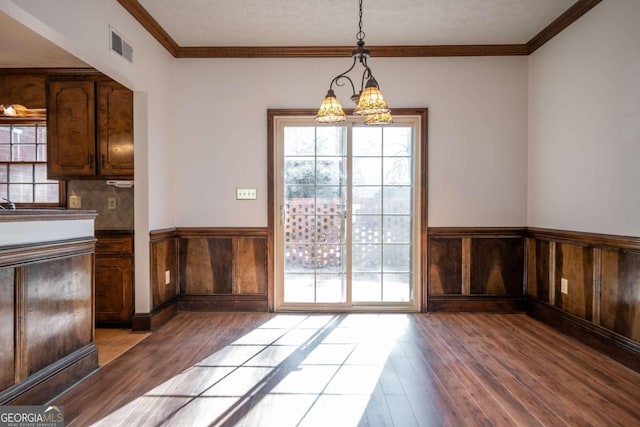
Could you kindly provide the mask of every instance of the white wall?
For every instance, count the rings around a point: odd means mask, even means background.
[[[640,0],[609,0],[601,3],[529,57],[529,140],[528,163],[529,170],[528,221],[529,226],[635,236],[640,236],[640,84]]]
[[[171,195],[173,191],[172,169],[173,141],[173,83],[174,59],[119,3],[115,1],[93,0],[76,1],[72,0],[40,1],[36,0],[0,0],[0,9],[7,14],[87,63],[125,85],[134,91],[135,165],[135,218],[136,239],[135,256],[136,312],[148,312],[150,308],[149,263],[148,234],[150,230],[174,226],[175,221]],[[134,64],[129,63],[109,51],[109,24],[134,46]]]
[[[390,107],[429,107],[429,206],[428,221],[430,226],[526,226],[527,132],[527,58],[520,57],[375,59],[375,51],[370,63]],[[336,59],[185,59],[177,60],[175,93],[176,167],[176,226],[267,226],[267,108],[317,108],[325,94],[331,79],[350,65],[350,58]],[[257,187],[259,200],[249,202],[235,200],[235,187]],[[337,95],[345,107],[349,101],[346,89],[338,88]]]

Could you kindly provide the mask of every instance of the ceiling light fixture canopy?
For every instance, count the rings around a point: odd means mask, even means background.
[[[333,85],[343,86],[348,82],[352,89],[351,99],[357,104],[353,114],[364,116],[366,125],[389,125],[393,120],[390,111],[382,95],[378,84],[367,62],[372,52],[365,48],[365,34],[362,30],[362,10],[363,0],[359,0],[359,30],[356,35],[357,41],[357,48],[352,53],[353,62],[350,68],[333,78],[328,91],[315,118],[318,123],[335,123],[345,121],[346,115],[333,90]],[[360,84],[360,89],[357,93],[353,81],[348,75],[355,67],[359,62],[364,68]]]

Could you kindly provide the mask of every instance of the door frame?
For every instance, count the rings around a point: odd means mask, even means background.
[[[420,272],[414,283],[418,288],[416,294],[418,311],[422,312],[426,311],[427,303],[427,254],[428,194],[427,190],[428,162],[428,108],[399,108],[393,110],[394,116],[411,116],[419,118],[419,128],[418,141],[420,145],[419,154],[416,164],[420,169],[418,186],[420,223],[419,236],[419,242],[414,242],[420,253],[419,268]],[[268,267],[268,308],[271,313],[276,309],[275,289],[275,234],[277,213],[276,212],[276,169],[276,134],[277,130],[276,118],[315,117],[316,110],[306,109],[267,109],[267,158],[268,210],[268,240],[267,245]],[[348,115],[352,115],[352,110],[344,110]],[[338,306],[335,311],[341,311]]]

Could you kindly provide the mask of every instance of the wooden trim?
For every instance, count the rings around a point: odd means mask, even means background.
[[[630,339],[549,305],[533,299],[526,299],[526,313],[536,319],[556,329],[605,354],[633,370],[640,372],[640,344]]]
[[[274,126],[275,117],[287,110],[281,110],[267,109],[267,182],[268,222],[267,253],[267,289],[268,301],[267,308],[269,312],[273,312],[275,308],[275,215],[274,211],[275,207],[275,134],[276,130]]]
[[[132,316],[131,327],[133,331],[153,331],[163,325],[177,314],[177,304],[179,296],[172,299],[158,306],[149,313],[137,313]]]
[[[418,311],[423,312],[427,310],[427,289],[429,269],[428,261],[428,187],[427,183],[428,171],[428,108],[395,108],[394,115],[400,116],[418,116],[420,120],[420,139],[421,145],[419,158],[421,173],[419,180],[420,208],[420,215],[421,225],[419,242],[421,251],[421,276],[417,282],[421,288]],[[314,117],[317,110],[305,109],[267,109],[267,132],[268,172],[268,238],[267,242],[268,270],[268,310],[273,312],[275,305],[275,274],[274,265],[275,243],[275,216],[274,212],[275,204],[275,131],[274,122],[276,117]],[[354,110],[345,108],[345,114],[351,115]]]
[[[602,250],[598,248],[593,248],[593,287],[592,320],[595,325],[600,325],[601,303],[601,293],[602,271]]]
[[[633,251],[640,251],[640,237],[603,234],[574,231],[570,231],[532,227],[527,228],[527,237],[532,237],[537,239],[555,241],[577,245],[586,246],[592,246],[600,248],[626,249]]]
[[[578,1],[550,24],[527,42],[526,46],[528,55],[534,52],[543,45],[581,17],[599,3],[602,1],[600,0],[578,0]]]
[[[14,265],[22,265],[54,258],[65,257],[90,253],[94,253],[96,239],[92,237],[84,238],[74,239],[13,246],[9,246],[0,248],[0,267],[4,267]]]
[[[36,209],[19,209],[15,210],[4,210],[0,211],[0,222],[33,221],[49,221],[72,220],[94,220],[97,216],[97,212],[92,210],[78,210],[56,209],[44,209],[40,210]]]
[[[175,229],[177,237],[182,238],[195,238],[208,237],[225,238],[248,237],[267,237],[270,229],[263,227],[179,227]]]
[[[117,0],[173,57],[180,58],[307,58],[350,57],[355,46],[179,46],[169,34],[137,0]],[[368,46],[374,57],[455,57],[478,56],[524,56],[529,55],[554,37],[598,4],[602,0],[578,0],[577,2],[525,44],[494,44],[484,45],[480,44],[462,45],[402,45]]]
[[[524,301],[522,295],[502,295],[498,296],[492,295],[476,295],[472,296],[468,295],[448,295],[442,296],[430,296],[428,302],[427,310],[430,312],[481,312],[504,313],[514,313],[524,311]]]
[[[349,58],[355,46],[201,46],[188,46],[186,47],[178,47],[176,57],[181,58]],[[524,44],[498,44],[494,45],[403,45],[369,46],[373,57],[453,57],[476,56],[522,56],[528,54],[528,47]]]
[[[512,238],[520,238],[525,237],[527,229],[526,227],[428,227],[428,236],[449,237],[467,237],[476,238],[489,237]]]
[[[178,233],[176,227],[172,228],[169,228],[157,230],[153,230],[149,232],[150,243],[154,243],[165,240],[173,238],[178,237]]]
[[[69,67],[53,68],[48,68],[44,67],[38,68],[26,68],[23,67],[19,68],[0,68],[0,75],[8,75],[15,74],[22,75],[26,74],[33,75],[43,75],[47,76],[52,75],[58,75],[62,74],[67,75],[89,75],[91,76],[96,75],[105,76],[94,68],[86,67],[88,68],[73,68]]]
[[[235,311],[262,312],[268,311],[268,299],[266,295],[181,295],[178,301],[178,311],[222,311],[226,312]]]
[[[179,47],[177,43],[173,39],[166,31],[151,15],[137,0],[117,0],[169,53],[176,58]]]
[[[83,379],[98,368],[98,351],[94,343],[90,343],[30,376],[23,381],[0,392],[0,404],[25,405],[45,404],[64,391]]]
[[[555,306],[555,288],[556,266],[556,242],[552,241],[549,244],[549,258],[548,262],[549,266],[549,290],[548,303]]]
[[[17,267],[14,271],[14,302],[15,306],[14,321],[14,343],[15,341],[14,377],[15,383],[19,383],[29,376],[28,369],[28,347],[25,332],[27,327],[26,322],[28,310],[27,303],[27,269],[24,267]]]
[[[467,237],[462,237],[462,274],[461,295],[471,295],[471,285],[470,287],[471,279],[471,238]]]

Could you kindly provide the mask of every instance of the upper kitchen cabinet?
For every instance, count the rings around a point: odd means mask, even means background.
[[[74,78],[50,76],[47,88],[48,164],[48,177],[59,179],[99,178],[104,179],[132,179],[134,170],[133,127],[133,92],[113,81],[100,78]]]
[[[127,176],[132,178],[134,173],[133,134],[133,95],[132,91],[113,81],[97,83],[98,91],[98,130],[97,137],[100,156],[98,166],[98,174],[103,177],[112,176]]]
[[[85,177],[96,176],[95,162],[96,158],[95,125],[95,84],[93,80],[70,80],[68,81],[50,81],[48,85],[47,121],[48,133],[48,178]]]

